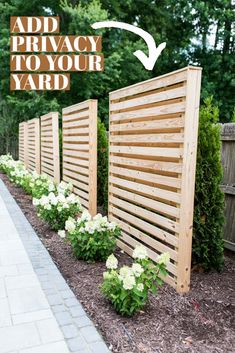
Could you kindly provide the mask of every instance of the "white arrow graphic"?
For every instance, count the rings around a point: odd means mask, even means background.
[[[156,61],[160,55],[162,51],[166,46],[166,42],[161,43],[157,48],[153,37],[147,32],[136,26],[128,24],[123,22],[111,21],[105,21],[101,22],[96,22],[90,26],[94,29],[106,28],[106,27],[110,28],[110,27],[122,29],[132,32],[138,35],[144,39],[148,47],[149,52],[149,56],[145,55],[144,51],[138,50],[133,53],[141,62],[147,70],[152,70],[154,66]]]

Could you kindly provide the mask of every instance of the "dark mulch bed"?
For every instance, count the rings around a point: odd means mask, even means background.
[[[225,270],[221,273],[212,272],[208,274],[202,273],[192,273],[191,291],[186,295],[178,295],[173,289],[166,285],[161,288],[157,297],[151,296],[148,305],[143,312],[137,314],[132,318],[123,318],[116,314],[100,292],[99,287],[105,267],[103,263],[87,264],[82,261],[77,261],[73,256],[70,246],[62,241],[55,232],[51,231],[45,223],[38,219],[30,197],[20,189],[11,184],[5,175],[0,174],[0,176],[23,211],[27,218],[50,253],[56,264],[72,289],[100,331],[112,351],[116,353],[180,353],[184,352],[191,353],[235,353],[235,325],[234,321],[235,315],[235,302],[234,298],[235,280],[235,255],[228,252],[225,257]],[[131,258],[117,250],[116,254],[121,263],[129,263]]]

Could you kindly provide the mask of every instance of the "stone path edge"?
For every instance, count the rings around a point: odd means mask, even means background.
[[[44,246],[31,225],[1,179],[0,180],[0,193],[10,214],[34,269],[43,290],[51,308],[61,329],[70,352],[75,353],[108,353],[110,352],[101,336],[77,299],[53,261],[47,250]]]

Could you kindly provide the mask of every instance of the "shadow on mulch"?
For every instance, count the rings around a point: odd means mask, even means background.
[[[235,353],[235,324],[234,320],[235,314],[235,300],[234,296],[235,282],[235,254],[227,252],[225,256],[225,267],[222,273],[213,272],[207,273],[192,273],[191,290],[187,295],[179,295],[173,289],[165,284],[159,291],[158,297],[150,296],[149,302],[144,311],[137,314],[132,318],[124,318],[116,314],[101,294],[99,288],[102,281],[102,274],[105,269],[104,263],[89,264],[75,259],[70,246],[62,241],[55,232],[51,231],[47,225],[38,218],[30,196],[26,195],[23,190],[11,184],[4,174],[0,174],[1,178],[19,205],[41,240],[50,253],[55,263],[103,336],[110,349],[115,353],[212,353]],[[130,257],[118,250],[116,254],[121,264],[131,262]]]

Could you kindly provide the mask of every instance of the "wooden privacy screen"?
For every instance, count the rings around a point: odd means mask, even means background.
[[[19,124],[19,160],[23,162],[26,167],[27,167],[27,157],[28,153],[27,149],[27,145],[28,135],[27,137],[28,130],[28,126],[27,122],[23,122]]]
[[[95,215],[97,211],[97,100],[87,100],[87,101],[64,108],[62,112],[63,134],[63,180],[72,183],[74,187],[74,193],[80,197],[81,204],[93,215]]]
[[[56,182],[59,183],[60,181],[60,170],[59,147],[59,129],[58,112],[51,112],[41,117],[41,173],[47,174],[50,177]]]
[[[28,148],[28,162],[27,166],[29,171],[35,171],[40,174],[40,120],[39,118],[36,118],[32,119],[27,122],[28,126],[28,144],[27,142]]]
[[[189,291],[190,275],[192,229],[195,173],[201,72],[201,68],[189,67],[110,93],[110,141],[109,172],[109,219],[118,222],[122,229],[122,237],[117,244],[130,255],[136,245],[142,243],[147,247],[150,258],[156,260],[159,254],[163,252],[169,252],[171,260],[168,266],[169,275],[165,280],[180,292],[185,292]]]

